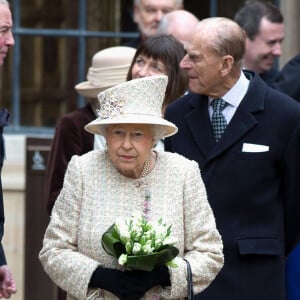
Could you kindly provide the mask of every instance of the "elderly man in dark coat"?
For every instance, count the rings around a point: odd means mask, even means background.
[[[267,299],[278,300],[285,300],[285,261],[287,256],[300,240],[300,203],[299,199],[300,191],[300,105],[291,98],[271,88],[255,73],[241,70],[241,62],[245,47],[245,34],[234,21],[224,18],[208,18],[200,22],[186,48],[187,52],[180,65],[188,73],[190,93],[174,102],[167,109],[165,117],[179,127],[178,135],[166,139],[165,146],[166,150],[177,152],[198,162],[207,188],[208,198],[216,216],[217,226],[223,238],[225,264],[215,281],[201,294],[195,297],[200,300],[263,300]]]

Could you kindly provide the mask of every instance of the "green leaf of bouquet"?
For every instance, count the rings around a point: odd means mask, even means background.
[[[127,264],[126,264],[129,269],[136,270],[152,271],[156,263],[157,259],[157,254],[159,253],[156,253],[148,255],[132,256],[128,256],[127,259]]]
[[[107,253],[117,258],[123,253],[127,253],[126,252],[125,248],[122,242],[117,238],[116,239],[114,228],[113,230],[113,226],[111,226],[102,236],[102,246]]]
[[[161,248],[161,250],[156,254],[158,254],[157,259],[157,263],[159,264],[163,264],[167,263],[177,256],[179,252],[179,250],[175,247],[170,245],[166,245]]]
[[[151,254],[147,255],[132,256],[128,256],[127,260],[127,264],[126,264],[129,269],[136,270],[152,271],[154,268],[156,264],[166,264],[170,262],[170,266],[172,267],[173,266],[171,262],[174,258],[178,255],[179,251],[176,247],[168,245],[162,247],[162,250],[156,253]]]
[[[168,262],[167,261],[166,265],[172,268],[176,268],[179,266],[173,261],[175,260],[172,260]]]

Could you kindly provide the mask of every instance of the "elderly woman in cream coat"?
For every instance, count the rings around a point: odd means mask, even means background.
[[[162,118],[161,109],[167,83],[167,76],[161,75],[131,80],[101,92],[98,97],[100,104],[99,117],[84,127],[90,132],[106,136],[107,150],[94,150],[81,156],[73,156],[68,166],[62,190],[55,203],[50,222],[46,231],[39,257],[46,272],[55,283],[68,292],[68,300],[81,299],[180,299],[187,297],[188,283],[186,259],[191,267],[194,293],[200,293],[211,283],[223,266],[223,244],[215,223],[214,215],[207,200],[206,192],[197,163],[177,154],[153,150],[155,143],[161,138],[175,134],[177,130],[176,126]],[[127,270],[118,264],[118,260],[105,252],[101,244],[102,234],[120,217],[130,217],[134,211],[141,211],[147,219],[156,220],[162,218],[165,223],[172,225],[172,236],[177,239],[176,246],[179,250],[175,268],[162,265],[155,267],[153,271]]]

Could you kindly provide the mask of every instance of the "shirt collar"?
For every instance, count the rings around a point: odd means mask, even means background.
[[[233,106],[237,107],[240,103],[244,97],[247,92],[249,85],[249,81],[246,77],[242,71],[238,80],[234,85],[222,98],[223,99],[228,103]]]
[[[221,98],[225,101],[230,105],[235,107],[239,107],[238,106],[244,97],[247,92],[249,85],[249,81],[246,77],[242,71],[241,72],[240,77],[230,90]],[[211,98],[209,98],[209,105],[213,99]]]

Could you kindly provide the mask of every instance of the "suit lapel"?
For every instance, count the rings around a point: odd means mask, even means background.
[[[212,132],[211,123],[209,118],[208,109],[208,99],[206,96],[198,95],[194,94],[189,102],[192,109],[185,116],[188,126],[201,153],[206,159],[210,153],[213,148],[214,148],[216,143],[213,136]]]
[[[246,95],[240,104],[237,110],[225,131],[219,143],[216,143],[213,136],[211,124],[208,112],[208,99],[206,96],[198,95],[193,95],[190,99],[191,111],[185,115],[188,126],[192,133],[196,143],[200,151],[204,158],[206,164],[223,153],[244,136],[258,123],[255,117],[255,113],[264,110],[264,101],[267,90],[267,85],[256,75],[252,75],[255,76],[251,79],[248,91]]]

